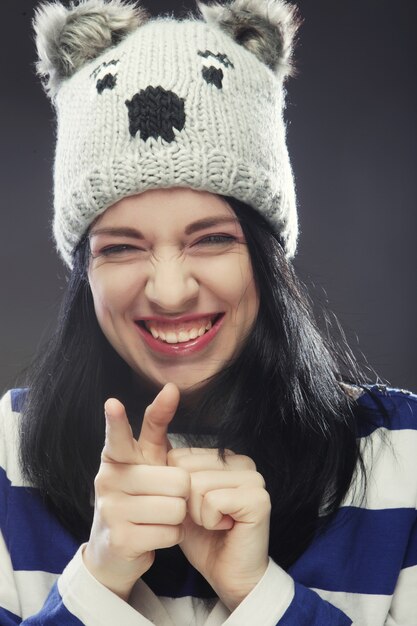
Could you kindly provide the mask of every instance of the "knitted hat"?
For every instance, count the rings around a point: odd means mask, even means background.
[[[289,73],[293,38],[297,27],[294,8],[281,0],[233,0],[226,5],[198,3],[199,17],[191,14],[181,21],[167,15],[151,20],[144,9],[120,0],[81,0],[67,8],[57,2],[43,4],[37,9],[34,22],[39,59],[37,67],[56,109],[58,125],[54,178],[55,195],[54,234],[58,250],[67,264],[71,267],[73,250],[94,220],[119,199],[155,188],[182,186],[233,197],[248,204],[265,216],[279,234],[288,257],[292,257],[296,249],[297,225],[294,185],[285,139],[283,82]]]

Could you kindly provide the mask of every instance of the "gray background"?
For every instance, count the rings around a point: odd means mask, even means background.
[[[299,76],[288,83],[288,141],[297,183],[301,231],[296,267],[317,300],[326,303],[336,313],[356,354],[367,361],[380,378],[394,385],[417,390],[416,198],[417,42],[417,1],[353,0],[346,2],[331,0],[300,0],[299,5],[304,22],[300,31],[296,57]],[[25,0],[2,0],[0,132],[1,218],[0,270],[2,287],[0,329],[0,388],[11,386],[41,340],[51,331],[65,281],[65,270],[54,253],[50,233],[54,116],[36,78],[33,65],[35,57],[30,25],[35,3]],[[158,2],[149,0],[142,3],[154,12],[194,6],[193,2]]]

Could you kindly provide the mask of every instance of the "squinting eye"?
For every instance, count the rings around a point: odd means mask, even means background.
[[[126,244],[118,244],[116,245],[108,246],[100,250],[96,256],[110,256],[115,255],[113,256],[124,254],[122,253],[127,253],[143,251],[144,249],[133,246]]]
[[[213,235],[209,235],[198,241],[197,244],[220,244],[231,243],[237,240],[236,239],[235,237],[231,235],[227,235],[215,234]]]

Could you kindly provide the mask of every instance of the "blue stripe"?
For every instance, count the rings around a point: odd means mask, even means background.
[[[24,620],[23,624],[27,624],[31,626],[61,625],[70,626],[83,626],[83,623],[78,618],[68,611],[64,604],[57,588],[56,583],[52,588],[50,593],[41,611],[34,615]]]
[[[279,626],[350,626],[353,622],[342,611],[321,598],[314,592],[296,583],[295,586],[295,597],[285,613],[278,623]]]
[[[358,431],[360,437],[369,436],[376,428],[384,427],[390,430],[399,430],[408,429],[417,430],[417,396],[410,392],[406,391],[378,386],[367,387],[363,395],[358,399],[355,414],[357,419]]]
[[[21,618],[7,610],[7,609],[0,607],[0,625],[3,626],[14,626],[21,623]]]
[[[7,515],[7,498],[8,490],[10,486],[10,482],[8,478],[4,469],[0,467],[0,528],[4,529]]]
[[[4,531],[7,523],[8,515],[8,497],[9,491],[11,487],[11,483],[6,474],[5,470],[0,467],[0,494],[1,498],[0,505],[0,528]]]
[[[27,396],[28,390],[27,388],[18,388],[16,389],[12,389],[10,393],[11,393],[11,407],[13,412],[21,413]]]
[[[60,574],[78,549],[79,544],[62,526],[57,519],[47,508],[36,490],[31,488],[19,487],[12,486],[3,469],[0,467],[0,493],[7,493],[7,506],[0,509],[0,522],[11,558],[14,570],[45,571]]]
[[[306,586],[332,591],[373,594],[392,594],[407,554],[410,535],[416,521],[417,513],[415,509],[400,509],[370,510],[351,507],[345,507],[338,510],[332,521],[316,538],[289,571],[296,581]]]
[[[404,561],[404,567],[409,567],[417,565],[417,521],[412,530],[407,549],[406,555]]]

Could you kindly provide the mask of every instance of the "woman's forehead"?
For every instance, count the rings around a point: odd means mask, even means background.
[[[148,226],[165,224],[182,225],[206,219],[208,221],[216,219],[225,223],[237,221],[235,214],[230,206],[221,196],[205,191],[177,187],[166,189],[153,189],[137,195],[125,197],[104,211],[95,221],[90,230],[92,232],[99,228],[115,225],[121,222],[131,225],[139,225]]]

